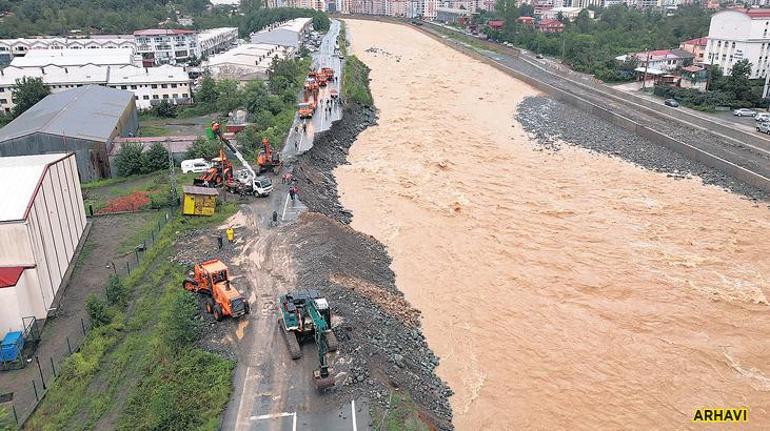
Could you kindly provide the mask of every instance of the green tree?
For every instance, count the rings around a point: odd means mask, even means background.
[[[41,78],[35,78],[26,77],[16,80],[16,85],[14,92],[15,105],[12,111],[12,117],[17,117],[51,93],[50,89],[46,86]]]
[[[217,96],[216,107],[217,111],[225,114],[242,106],[243,101],[241,92],[237,81],[224,79],[226,80],[220,80],[216,82],[216,90],[218,97]]]
[[[173,118],[177,115],[176,111],[176,107],[164,99],[157,105],[153,109],[153,113],[159,117],[164,118]]]
[[[153,172],[167,168],[169,163],[168,151],[161,142],[156,142],[151,145],[149,149],[142,154],[142,173],[148,173]]]
[[[269,95],[268,90],[263,81],[251,81],[244,88],[243,94],[245,106],[249,113],[255,114],[261,110],[267,109],[267,99]]]
[[[138,174],[142,172],[143,164],[142,145],[134,142],[127,142],[122,144],[120,149],[115,156],[114,162],[119,176],[128,176]]]
[[[106,304],[93,293],[91,293],[86,300],[85,308],[91,321],[93,327],[98,327],[110,323],[111,319]]]
[[[179,350],[188,347],[198,339],[202,326],[199,316],[200,312],[198,303],[194,296],[187,293],[182,290],[174,292],[170,300],[171,304],[162,308],[162,312],[159,324],[160,332],[164,341],[164,345],[171,347],[175,350]]]
[[[208,74],[206,74],[201,81],[200,89],[194,94],[195,101],[206,106],[215,107],[219,95],[215,80]]]
[[[187,151],[185,157],[189,159],[203,158],[207,159],[211,159],[218,156],[220,146],[217,142],[208,140],[202,137],[198,137],[193,143]]]
[[[117,275],[111,275],[108,280],[108,283],[106,289],[106,294],[107,302],[111,305],[123,307],[127,304],[128,298],[128,290]]]

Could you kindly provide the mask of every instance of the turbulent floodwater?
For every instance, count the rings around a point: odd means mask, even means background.
[[[379,124],[364,131],[350,150],[349,164],[336,170],[344,205],[354,211],[353,227],[374,236],[389,246],[398,286],[420,311],[427,341],[442,360],[437,372],[457,392],[452,398],[455,424],[459,430],[556,429],[705,429],[689,421],[697,407],[749,407],[749,430],[770,427],[770,321],[766,296],[770,279],[770,210],[695,180],[674,180],[618,160],[568,147],[556,154],[538,151],[514,119],[515,107],[524,97],[538,94],[533,88],[448,48],[408,27],[362,21],[346,21],[355,54],[371,67],[372,90],[380,115]]]

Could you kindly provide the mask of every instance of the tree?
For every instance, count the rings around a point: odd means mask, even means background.
[[[157,105],[153,108],[153,112],[159,117],[164,118],[172,118],[176,117],[176,107],[168,102],[168,101],[164,99]]]
[[[17,117],[51,93],[50,89],[46,86],[41,78],[36,78],[24,77],[24,78],[16,80],[16,86],[14,92],[15,105],[12,111],[12,117]]]
[[[216,92],[218,96],[216,102],[216,107],[217,111],[225,114],[242,106],[242,94],[238,87],[238,81],[223,79],[216,82]]]
[[[194,94],[195,102],[206,105],[212,107],[214,107],[217,101],[219,94],[216,85],[216,81],[212,78],[210,74],[206,74],[201,82],[200,89]]]
[[[127,142],[122,144],[120,149],[116,155],[114,162],[119,176],[128,176],[138,174],[142,172],[143,166],[142,145],[135,142]]]
[[[177,290],[171,296],[169,306],[162,307],[162,311],[159,323],[159,331],[164,341],[164,345],[169,346],[176,350],[184,348],[195,342],[198,338],[202,327],[202,323],[198,318],[200,314],[199,306],[195,297],[181,290]]]
[[[111,319],[108,312],[106,305],[103,300],[99,299],[95,294],[91,293],[87,298],[85,308],[88,314],[92,324],[92,326],[97,327],[110,323]]]
[[[128,290],[117,275],[110,275],[106,289],[106,294],[107,302],[111,305],[115,305],[123,308],[127,303],[128,299]]]
[[[220,145],[216,142],[208,140],[202,137],[197,138],[185,154],[186,158],[191,159],[201,158],[210,159],[217,157],[220,147]]]
[[[169,163],[168,151],[161,142],[154,142],[147,151],[142,154],[142,173],[148,173],[153,172],[167,168]]]

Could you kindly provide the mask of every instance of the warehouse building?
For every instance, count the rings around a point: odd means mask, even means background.
[[[80,180],[87,181],[111,176],[108,156],[114,137],[135,135],[138,127],[138,116],[132,92],[98,86],[85,86],[49,95],[0,130],[0,157],[47,154],[74,151]]]
[[[74,153],[0,158],[0,182],[14,186],[0,189],[0,201],[4,202],[0,207],[0,339],[4,333],[24,330],[31,316],[40,321],[45,319],[65,279],[85,230],[86,220]]]
[[[273,24],[255,33],[251,33],[251,42],[255,44],[269,44],[285,46],[298,50],[303,36],[308,32],[312,30],[312,18],[297,18],[286,22],[278,24]]]
[[[266,80],[274,59],[284,59],[294,54],[294,49],[290,47],[270,44],[256,44],[252,43],[242,45],[218,55],[212,56],[204,65],[215,79],[231,79],[241,81]]]

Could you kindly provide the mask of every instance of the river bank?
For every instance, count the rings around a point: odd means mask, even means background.
[[[542,96],[532,88],[405,26],[348,20],[353,53],[371,68],[371,88],[379,115],[378,124],[363,131],[349,151],[349,164],[334,170],[343,206],[353,213],[352,227],[383,242],[390,254],[397,287],[420,312],[428,344],[442,360],[437,373],[451,386],[454,424],[460,429],[522,429],[669,428],[688,429],[694,409],[707,405],[750,405],[758,428],[770,409],[770,394],[767,389],[770,344],[761,335],[768,330],[766,287],[770,278],[769,245],[761,239],[770,226],[767,208],[716,187],[703,185],[699,177],[679,179],[573,146],[562,146],[560,152],[545,151],[516,118],[518,105],[528,97]]]

